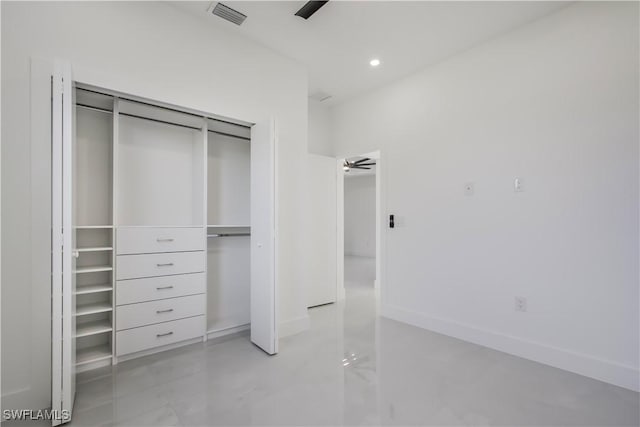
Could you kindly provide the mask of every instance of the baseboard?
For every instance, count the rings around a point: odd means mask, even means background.
[[[233,335],[240,334],[250,330],[250,324],[245,324],[243,325],[227,328],[216,330],[211,330],[207,332],[207,340],[215,340],[222,337],[227,337]]]
[[[469,342],[575,373],[618,386],[635,391],[640,391],[640,371],[633,367],[554,347],[495,332],[448,320],[431,317],[421,313],[386,304],[381,306],[381,315],[385,317]]]
[[[310,328],[310,319],[308,315],[306,315],[301,317],[282,322],[279,325],[279,330],[278,332],[279,338],[282,338],[300,333]]]

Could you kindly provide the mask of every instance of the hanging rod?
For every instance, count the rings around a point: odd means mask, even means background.
[[[207,237],[208,238],[229,237],[242,236],[251,236],[251,233],[227,233],[223,234],[208,234]]]
[[[178,126],[187,128],[195,130],[203,130],[200,128],[194,127],[166,121],[145,117],[123,112],[119,112],[120,115],[122,115],[140,119],[152,121],[170,125]],[[78,103],[77,102],[75,106],[90,110],[104,113],[113,114],[113,111],[101,108]],[[251,141],[251,138],[227,133],[213,130],[208,130],[208,132],[224,136],[241,139],[247,141]]]
[[[236,135],[231,134],[213,130],[208,130],[208,132],[212,133],[229,137],[236,138],[248,141],[251,141],[251,138],[242,136]]]
[[[113,111],[101,108],[78,103],[76,103],[76,107],[79,107],[90,110],[100,112],[111,114],[113,114]]]
[[[139,119],[151,121],[180,127],[201,131],[202,129],[197,127],[181,124],[166,121],[147,117],[131,114],[129,113],[119,112],[120,115],[131,117]]]
[[[195,117],[202,117],[219,122],[228,124],[249,129],[252,127],[250,126],[244,125],[221,119],[208,116],[205,114],[198,114],[178,109],[151,103],[135,99],[124,97],[126,96],[115,95],[107,93],[81,87],[76,87],[76,90],[80,90],[96,94],[120,99],[131,102],[162,109],[169,111],[180,113],[188,115]]]

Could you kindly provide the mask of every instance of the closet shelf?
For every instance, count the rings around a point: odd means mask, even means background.
[[[78,350],[76,356],[76,365],[80,365],[95,362],[102,360],[112,358],[111,347],[108,345],[101,345],[99,346],[91,347],[84,349]]]
[[[114,247],[84,247],[80,248],[75,249],[80,253],[87,252],[97,252],[112,251]]]
[[[100,321],[89,322],[82,324],[76,325],[76,338],[84,337],[98,334],[113,331],[110,320],[98,320]]]
[[[99,313],[112,311],[113,308],[111,303],[103,302],[96,302],[94,303],[83,304],[77,306],[75,316],[82,316],[86,315]]]
[[[90,225],[86,226],[75,226],[74,228],[78,230],[87,229],[112,229],[115,227],[112,225]]]
[[[208,227],[206,228],[250,228],[250,225],[227,225],[215,224],[211,224],[206,226]]]
[[[79,274],[98,272],[101,272],[112,271],[114,267],[107,265],[103,266],[91,266],[76,268],[75,274]]]
[[[95,293],[111,291],[113,289],[111,284],[99,284],[95,285],[91,285],[77,286],[75,294],[77,295],[81,295]]]

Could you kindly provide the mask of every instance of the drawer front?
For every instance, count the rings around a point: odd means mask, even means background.
[[[205,293],[206,287],[206,280],[205,273],[190,274],[147,278],[118,281],[116,284],[116,305],[130,304],[151,301],[182,296],[200,294]]]
[[[116,332],[116,355],[120,356],[132,353],[203,336],[204,331],[205,319],[204,315],[195,317],[184,319]]]
[[[116,331],[149,325],[161,322],[165,322],[205,314],[205,294],[196,295],[174,298],[120,306],[116,307]]]
[[[205,251],[199,251],[197,252],[186,252],[130,255],[120,255],[116,256],[117,262],[116,280],[122,280],[140,278],[161,276],[190,273],[205,272]]]
[[[205,232],[202,227],[186,228],[156,227],[123,227],[117,229],[117,243],[116,251],[117,255],[148,253],[154,253],[188,251],[205,250]]]

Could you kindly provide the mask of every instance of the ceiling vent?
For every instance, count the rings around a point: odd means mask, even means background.
[[[322,91],[318,91],[310,95],[309,98],[314,100],[320,102],[330,99],[332,97],[331,95],[327,93]]]
[[[247,16],[227,6],[219,2],[214,4],[216,5],[209,8],[212,14],[222,18],[237,25],[241,25],[245,20]]]

